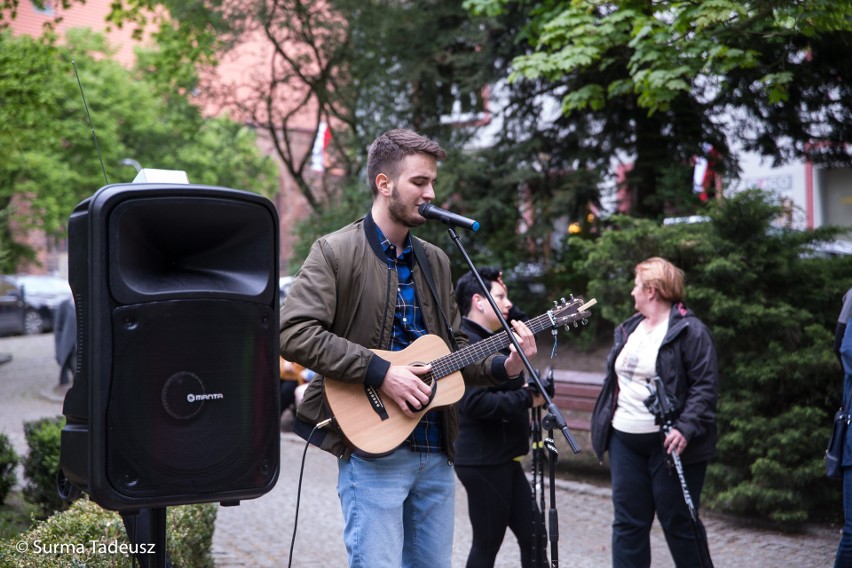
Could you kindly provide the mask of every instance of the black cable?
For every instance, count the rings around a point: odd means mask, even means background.
[[[297,489],[296,510],[295,514],[293,532],[290,546],[288,562],[288,567],[292,566],[293,553],[297,531],[301,494],[302,483],[305,465],[306,455],[313,434],[321,427],[320,424],[314,426],[307,439],[303,453],[301,462],[299,479]]]

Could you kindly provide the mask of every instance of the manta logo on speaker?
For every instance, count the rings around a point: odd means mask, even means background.
[[[222,399],[225,397],[220,393],[216,393],[212,394],[187,394],[187,401],[191,403],[198,401],[211,400]]]
[[[199,413],[204,406],[205,401],[225,399],[222,393],[206,393],[203,381],[194,373],[187,371],[181,371],[171,376],[164,384],[161,394],[162,405],[169,415],[180,420],[186,420],[192,418]]]

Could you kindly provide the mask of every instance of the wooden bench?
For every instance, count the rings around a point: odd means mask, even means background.
[[[553,369],[555,393],[552,399],[564,416],[568,429],[586,432],[590,431],[591,414],[603,384],[604,377],[603,373],[599,373]],[[547,377],[547,370],[542,376]]]

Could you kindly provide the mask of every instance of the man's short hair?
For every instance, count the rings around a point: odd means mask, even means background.
[[[368,152],[367,173],[372,194],[375,199],[378,193],[378,189],[375,181],[378,174],[383,173],[396,182],[400,172],[400,165],[406,156],[418,153],[422,153],[434,157],[436,161],[446,158],[446,152],[435,142],[410,130],[402,129],[395,129],[386,132],[379,136],[371,145]]]

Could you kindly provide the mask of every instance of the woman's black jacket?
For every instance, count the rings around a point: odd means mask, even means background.
[[[707,327],[689,310],[681,304],[673,305],[669,318],[668,331],[660,347],[656,365],[657,374],[661,377],[668,396],[676,400],[679,414],[673,425],[689,442],[681,457],[684,464],[709,460],[715,456],[716,437],[716,407],[718,383],[718,373],[716,353],[712,337]],[[607,358],[605,380],[593,412],[591,423],[591,433],[593,448],[600,461],[608,448],[612,428],[611,423],[617,401],[618,383],[614,368],[616,358],[623,348],[629,336],[644,318],[641,314],[636,314],[615,328],[613,347]]]

